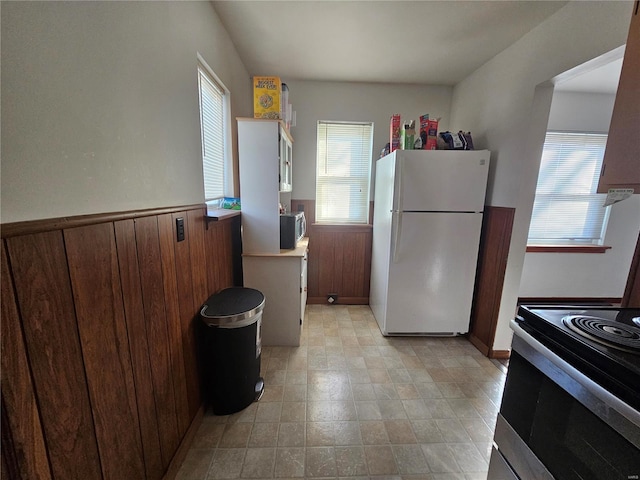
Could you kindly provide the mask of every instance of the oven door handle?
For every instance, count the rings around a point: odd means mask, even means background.
[[[595,382],[541,343],[521,327],[512,319],[509,324],[515,335],[513,339],[512,349],[519,354],[545,374],[593,413],[612,427],[634,445],[640,449],[640,413]]]

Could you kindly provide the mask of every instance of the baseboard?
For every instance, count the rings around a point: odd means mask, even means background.
[[[511,351],[509,350],[491,350],[488,356],[489,358],[496,359],[509,359]]]
[[[342,297],[338,296],[338,302],[333,305],[369,305],[369,297]],[[307,304],[328,304],[326,297],[307,297]]]
[[[468,338],[469,341],[484,355],[489,357],[490,349],[487,345],[486,345],[480,340],[472,333],[469,333]]]
[[[170,463],[164,475],[162,480],[174,480],[190,448],[196,433],[203,420],[204,412],[204,405],[201,405],[194,417],[190,425]]]

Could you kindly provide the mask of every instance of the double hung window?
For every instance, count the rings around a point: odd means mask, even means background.
[[[602,245],[608,219],[609,207],[603,207],[605,194],[596,194],[607,138],[606,134],[571,132],[550,132],[546,135],[538,179],[532,216],[528,237],[528,245]]]
[[[227,132],[229,121],[228,107],[229,103],[229,92],[202,61],[198,66],[198,76],[202,153],[205,201],[213,200],[223,197],[228,189],[227,186],[233,184],[227,175],[231,170],[227,168],[228,163],[227,144]]]
[[[334,224],[366,224],[369,220],[369,206],[373,132],[373,123],[319,121],[317,129],[316,212],[316,222]]]

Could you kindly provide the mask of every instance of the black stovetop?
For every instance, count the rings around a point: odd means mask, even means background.
[[[519,306],[516,321],[522,328],[573,366],[636,409],[640,411],[640,352],[633,349],[622,350],[586,337],[573,330],[562,320],[572,316],[597,318],[634,332],[640,329],[640,325],[635,323],[640,315],[640,309],[624,309],[613,307],[571,306],[546,306]]]

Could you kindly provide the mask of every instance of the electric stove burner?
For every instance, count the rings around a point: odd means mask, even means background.
[[[563,323],[573,331],[589,339],[610,347],[631,353],[640,354],[640,328],[638,328],[621,323],[593,316],[585,316],[572,315],[563,317]]]

